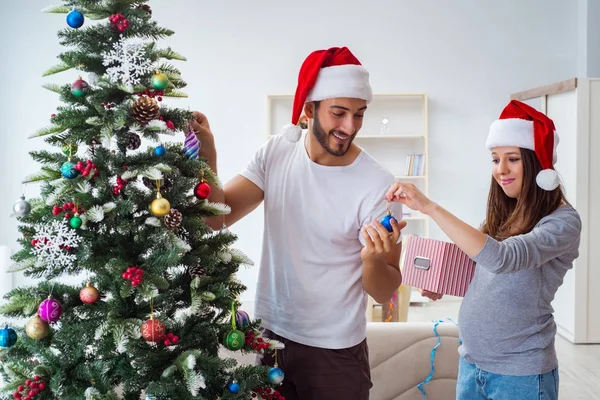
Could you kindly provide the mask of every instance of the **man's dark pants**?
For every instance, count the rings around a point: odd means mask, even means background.
[[[372,386],[370,375],[368,348],[366,340],[352,347],[344,349],[327,349],[308,346],[291,341],[265,329],[262,336],[282,342],[286,348],[277,351],[277,363],[285,375],[283,383],[276,389],[288,400],[369,400],[369,390]],[[259,357],[259,365],[274,366],[274,351],[267,350],[264,356]]]

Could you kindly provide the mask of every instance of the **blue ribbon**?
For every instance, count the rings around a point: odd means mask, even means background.
[[[441,343],[441,338],[437,330],[438,325],[445,320],[438,320],[434,322],[433,331],[437,339],[437,343],[432,349],[430,357],[431,369],[429,374],[426,379],[417,385],[417,388],[422,392],[423,396],[423,400],[427,400],[427,396],[423,386],[429,382],[430,382],[434,375],[435,369],[434,367],[435,355],[437,349]],[[457,326],[459,325],[450,318],[446,319],[451,322]],[[462,342],[459,337],[459,344],[462,344]]]

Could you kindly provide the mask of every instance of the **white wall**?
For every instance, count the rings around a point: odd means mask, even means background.
[[[178,64],[188,84],[189,99],[177,101],[177,105],[201,110],[208,115],[217,140],[220,176],[225,181],[238,172],[266,138],[266,95],[274,93],[293,93],[300,64],[311,50],[337,45],[347,45],[370,71],[375,92],[426,92],[430,101],[430,192],[433,199],[476,226],[483,218],[489,179],[489,158],[483,146],[489,124],[496,118],[512,92],[575,76],[578,62],[577,29],[578,12],[570,0],[513,0],[490,2],[475,0],[456,0],[449,2],[425,2],[402,0],[375,1],[370,3],[344,0],[289,2],[271,0],[243,1],[162,1],[151,2],[155,18],[177,33],[166,42],[188,57],[188,63]],[[21,193],[20,179],[38,168],[28,157],[27,151],[43,145],[41,140],[26,140],[28,134],[45,125],[58,102],[55,96],[41,88],[41,72],[56,62],[55,56],[60,52],[55,32],[64,27],[64,17],[43,14],[38,11],[49,3],[38,0],[7,2],[0,16],[1,42],[4,62],[0,63],[4,100],[0,112],[2,130],[0,166],[4,194],[0,199],[0,243],[13,246],[17,236],[15,220],[7,218],[13,203]],[[237,246],[258,263],[260,256],[262,214],[258,211],[231,229],[241,237]],[[253,300],[257,267],[240,271],[239,277],[250,287],[241,300]],[[69,83],[76,79],[75,73],[65,73],[55,78]],[[432,237],[444,237],[434,225],[431,231]],[[28,188],[27,196],[36,195],[34,188]]]

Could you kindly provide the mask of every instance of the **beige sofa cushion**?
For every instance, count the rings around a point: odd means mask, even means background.
[[[433,348],[438,342],[433,330],[434,323],[387,323],[369,322],[368,327],[368,341],[373,385],[370,400],[422,400],[424,395],[417,389],[418,384],[426,379],[431,370],[430,356]],[[441,338],[441,343],[435,354],[435,370],[433,378],[423,387],[427,394],[427,399],[436,400],[455,400],[456,384],[458,368],[458,328],[451,322],[444,322],[439,324],[437,330]]]

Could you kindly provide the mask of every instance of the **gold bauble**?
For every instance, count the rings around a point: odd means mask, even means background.
[[[44,338],[48,335],[49,331],[49,327],[48,323],[43,320],[38,316],[36,316],[27,323],[25,331],[28,336],[33,339],[39,340]]]
[[[170,210],[170,205],[169,201],[163,198],[159,195],[151,204],[151,205],[150,209],[152,214],[157,217],[162,217],[168,214]]]

